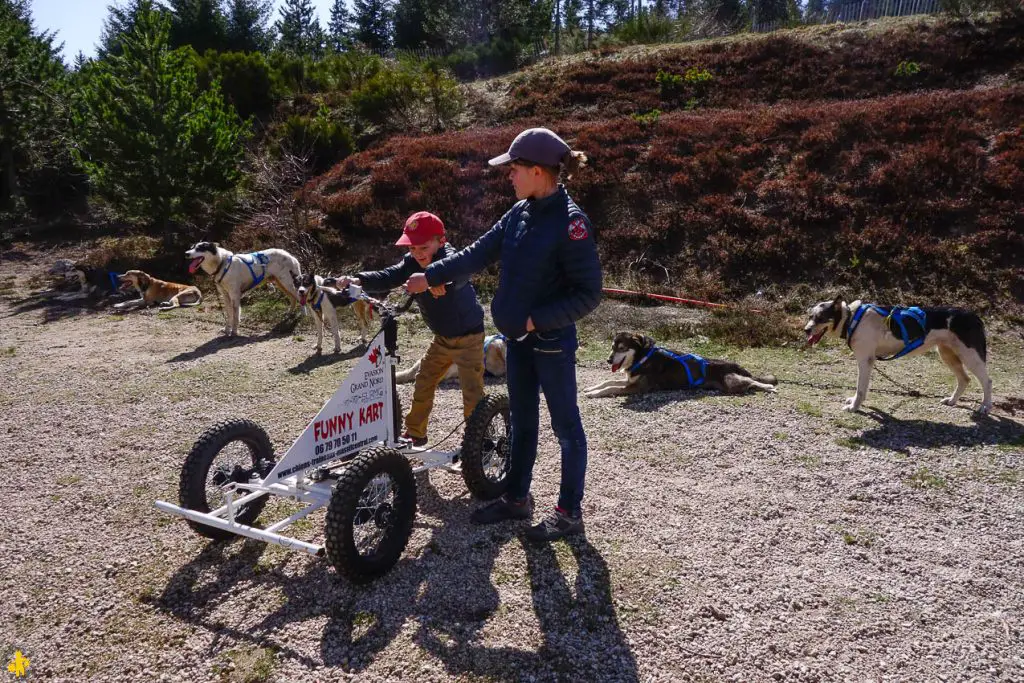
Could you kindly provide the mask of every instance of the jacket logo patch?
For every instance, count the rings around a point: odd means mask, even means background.
[[[568,232],[570,240],[582,240],[587,238],[589,234],[584,218],[575,218],[569,225]]]

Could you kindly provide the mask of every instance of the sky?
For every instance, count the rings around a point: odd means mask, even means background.
[[[31,0],[31,9],[35,28],[39,31],[53,31],[57,33],[55,44],[64,43],[63,53],[66,63],[71,63],[80,50],[90,57],[94,57],[107,13],[107,7],[112,4],[127,4],[123,1],[118,3],[113,0]],[[312,0],[317,10],[321,26],[327,25],[333,0]],[[278,7],[284,4],[284,0],[274,0],[275,9],[270,24],[278,18]]]

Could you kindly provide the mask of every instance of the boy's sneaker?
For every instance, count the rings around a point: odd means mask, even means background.
[[[421,447],[426,446],[428,441],[427,437],[413,437],[407,432],[402,434],[401,438],[410,441],[414,447]]]
[[[584,524],[581,516],[573,516],[556,507],[554,511],[540,523],[530,528],[526,533],[526,537],[532,541],[543,542],[580,534],[584,532]]]
[[[474,511],[471,515],[471,520],[474,524],[483,525],[492,524],[508,520],[527,520],[531,518],[534,510],[534,502],[531,494],[520,500],[512,500],[503,495],[497,500],[485,506]]]

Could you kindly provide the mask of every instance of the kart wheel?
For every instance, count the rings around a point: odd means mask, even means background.
[[[179,484],[179,499],[181,507],[202,512],[209,512],[223,505],[222,487],[229,482],[248,483],[254,473],[262,479],[274,466],[273,448],[265,431],[251,420],[235,419],[217,423],[201,435],[187,456],[181,472]],[[252,525],[268,501],[265,495],[235,508],[235,520],[241,524]],[[199,534],[215,540],[231,538],[236,534],[189,520],[188,524]]]
[[[509,399],[505,394],[487,396],[479,402],[468,420],[462,443],[461,457],[463,477],[468,488],[475,497],[484,500],[494,499],[505,493],[510,462],[510,422]]]
[[[357,583],[367,582],[385,574],[397,563],[410,537],[416,510],[416,487],[410,462],[394,448],[375,447],[362,452],[342,469],[332,494],[326,516],[325,549],[329,560],[338,573]]]

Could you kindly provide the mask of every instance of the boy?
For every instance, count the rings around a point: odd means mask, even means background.
[[[406,432],[402,435],[416,446],[426,446],[428,419],[433,406],[436,387],[452,364],[457,365],[464,404],[464,415],[468,418],[484,394],[483,371],[484,313],[468,276],[431,288],[414,296],[427,325],[435,335],[422,360],[420,371],[416,376],[412,406],[405,418]],[[402,237],[394,244],[409,247],[409,251],[400,262],[383,270],[362,272],[351,278],[345,277],[337,279],[339,288],[347,287],[350,282],[361,286],[368,291],[386,291],[402,285],[415,273],[422,273],[430,264],[455,254],[456,250],[446,242],[443,222],[436,215],[423,211],[411,215],[405,223]]]

